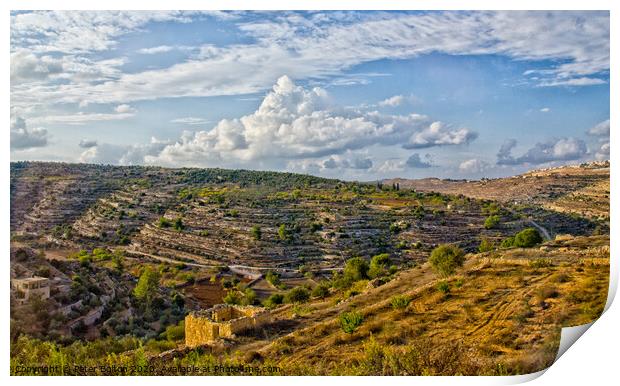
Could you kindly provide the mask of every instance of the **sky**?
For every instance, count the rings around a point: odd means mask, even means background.
[[[609,159],[610,105],[609,66],[609,13],[592,11],[471,11],[378,12],[330,11],[299,12],[139,11],[19,11],[11,13],[11,161],[32,160],[177,167],[216,167],[297,172],[349,180],[372,180],[395,177],[414,178],[432,177],[466,179],[515,175],[530,169]]]

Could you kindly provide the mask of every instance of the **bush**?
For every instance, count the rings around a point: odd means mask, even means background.
[[[369,268],[368,275],[372,278],[380,277],[385,275],[388,267],[391,263],[390,259],[388,254],[380,254],[372,257]]]
[[[290,240],[291,236],[290,232],[287,228],[285,224],[281,224],[279,228],[278,229],[278,233],[280,240],[285,241]]]
[[[276,287],[281,283],[280,276],[278,273],[272,271],[268,271],[266,275],[265,274],[265,279],[271,284]]]
[[[491,240],[485,237],[486,238],[482,238],[478,249],[481,253],[493,251],[495,248],[495,246]]]
[[[310,294],[307,288],[300,286],[292,289],[286,294],[284,299],[286,303],[303,303],[309,300]]]
[[[281,294],[273,294],[262,303],[265,307],[270,309],[282,304],[284,300],[284,296]]]
[[[329,285],[326,283],[319,283],[312,291],[312,297],[317,298],[323,299],[329,295]]]
[[[256,225],[251,228],[251,232],[252,236],[255,240],[260,240],[262,236],[261,228],[258,226]]]
[[[163,228],[168,228],[172,225],[170,221],[170,220],[167,219],[163,217],[160,217],[158,223],[158,227]]]
[[[488,217],[487,217],[485,221],[484,226],[487,229],[491,229],[495,228],[499,225],[500,221],[500,217],[497,215],[492,215]]]
[[[543,240],[539,232],[534,228],[526,228],[520,232],[515,235],[514,242],[514,246],[523,248],[527,248],[532,247],[542,242]]]
[[[183,218],[179,217],[174,220],[173,228],[177,231],[182,231],[185,227],[182,221],[182,219]]]
[[[502,248],[510,248],[514,246],[515,239],[516,238],[512,236],[503,240],[500,246]]]
[[[402,295],[397,295],[392,298],[390,303],[393,309],[403,309],[407,307],[411,300],[409,297]]]
[[[456,268],[462,266],[464,262],[464,252],[459,248],[455,246],[446,244],[437,247],[433,250],[429,258],[430,263],[437,273],[444,277],[450,276],[455,272]]]
[[[450,291],[450,286],[448,282],[446,281],[442,281],[437,284],[437,289],[441,292],[445,294],[448,294]]]
[[[340,325],[342,330],[347,334],[351,334],[362,324],[363,320],[362,315],[357,312],[354,311],[350,312],[346,312],[341,314],[339,318]]]
[[[243,305],[253,305],[257,303],[257,296],[254,290],[250,288],[246,288],[244,292],[244,296],[242,302]]]
[[[229,291],[225,297],[224,296],[223,301],[227,304],[237,305],[241,303],[241,300],[239,294],[235,291]]]
[[[367,279],[368,275],[369,267],[367,262],[363,258],[359,257],[355,257],[348,260],[345,265],[344,271],[343,271],[345,279],[349,280],[352,282],[360,280]]]

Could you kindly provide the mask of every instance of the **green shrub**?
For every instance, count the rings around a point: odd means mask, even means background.
[[[411,300],[408,296],[402,295],[397,295],[392,298],[390,303],[393,309],[403,309],[407,307]]]
[[[169,220],[163,217],[160,217],[158,221],[158,227],[163,228],[169,228],[172,224]]]
[[[539,232],[534,228],[526,228],[520,232],[515,235],[514,246],[523,248],[527,248],[532,247],[542,242],[543,240]]]
[[[445,294],[448,294],[450,291],[450,286],[448,282],[446,281],[442,281],[437,284],[437,289],[441,292]]]
[[[484,226],[487,229],[491,229],[495,228],[499,225],[500,221],[500,217],[497,215],[492,215],[488,217],[487,217],[485,221]]]
[[[260,240],[262,236],[261,228],[258,226],[256,225],[251,228],[251,232],[252,236],[255,240]]]
[[[352,282],[360,280],[367,279],[368,275],[369,267],[367,262],[363,258],[359,257],[355,257],[348,260],[345,265],[344,272],[343,270],[344,277]]]
[[[370,263],[368,274],[369,277],[373,278],[380,277],[385,275],[388,267],[391,263],[390,259],[388,254],[378,254],[380,255],[373,256]]]
[[[502,241],[500,245],[501,248],[510,248],[514,246],[515,239],[514,235],[503,240]]]
[[[185,227],[184,225],[181,217],[177,217],[174,222],[173,227],[176,231],[182,231]]]
[[[323,299],[329,295],[329,285],[326,283],[319,283],[312,291],[312,297],[316,298]]]
[[[352,334],[362,323],[363,319],[362,315],[354,311],[349,312],[344,312],[339,316],[339,320],[341,328],[344,332],[348,334]]]
[[[481,253],[493,251],[495,248],[495,246],[491,240],[485,237],[486,238],[482,238],[478,249]]]
[[[306,287],[299,286],[292,289],[286,294],[284,299],[286,303],[303,303],[309,300],[310,296],[310,293]]]
[[[280,274],[277,273],[272,271],[268,271],[266,275],[265,274],[265,279],[271,284],[277,287],[281,282],[280,278]]]
[[[429,258],[430,263],[437,273],[445,277],[452,275],[455,272],[456,268],[462,266],[464,262],[464,252],[459,248],[453,245],[445,244],[437,247],[433,250]]]
[[[267,298],[263,303],[263,305],[267,308],[271,309],[276,307],[279,305],[283,304],[284,300],[284,296],[281,294],[273,294]]]
[[[237,305],[241,303],[241,299],[237,291],[229,291],[223,299],[223,301],[227,304]]]

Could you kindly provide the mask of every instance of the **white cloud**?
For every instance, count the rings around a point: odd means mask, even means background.
[[[447,125],[438,121],[431,124],[420,132],[414,133],[403,147],[407,149],[422,148],[444,145],[452,145],[467,144],[476,139],[478,134],[465,128],[454,130],[450,129]]]
[[[325,13],[310,15],[294,14],[284,17],[237,23],[240,29],[253,43],[218,46],[204,45],[199,55],[166,68],[116,75],[108,81],[55,83],[39,89],[12,89],[12,97],[17,101],[38,100],[50,103],[119,103],[168,97],[250,94],[263,91],[284,72],[295,78],[320,80],[340,75],[357,64],[383,59],[405,59],[435,52],[457,55],[497,54],[520,60],[547,61],[554,64],[542,70],[530,70],[525,73],[532,83],[544,86],[581,86],[604,83],[609,70],[609,12],[535,12],[507,11],[502,12],[429,12],[421,14],[407,14],[377,13],[373,14]],[[40,58],[43,53],[57,51],[71,54],[106,50],[114,47],[119,36],[136,30],[151,21],[191,21],[190,15],[178,12],[40,12],[11,15],[11,46],[28,49]],[[67,76],[72,79],[73,73],[68,71]],[[44,67],[38,77],[47,71]]]
[[[34,118],[31,119],[31,122],[53,124],[60,124],[58,123],[73,125],[82,125],[90,122],[103,121],[111,121],[128,119],[134,116],[134,112],[128,113],[87,113],[79,112],[75,114],[59,115],[52,115]]]
[[[175,47],[164,45],[162,45],[158,46],[140,49],[136,52],[143,54],[149,55],[154,54],[165,53],[173,50],[174,48]]]
[[[114,110],[116,112],[120,114],[133,114],[137,112],[137,110],[131,106],[127,104],[121,104],[117,106],[116,106]]]
[[[478,174],[483,172],[489,169],[490,165],[488,162],[475,158],[467,160],[460,162],[459,169],[462,173],[473,174]]]
[[[587,131],[588,134],[594,136],[609,137],[610,133],[610,121],[609,119],[599,123]]]
[[[115,46],[117,37],[136,30],[150,22],[167,21],[187,22],[192,21],[186,13],[178,11],[36,11],[15,14],[11,14],[11,46],[18,46],[27,47],[36,52],[48,52],[79,53],[105,50]]]
[[[517,144],[515,140],[509,140],[505,142],[500,149],[497,156],[497,164],[502,165],[539,164],[555,161],[564,161],[580,159],[588,153],[586,145],[583,140],[570,137],[552,140],[542,143],[537,143],[524,154],[516,158],[512,156],[511,151]]]
[[[551,111],[552,110],[548,107],[544,107],[540,109],[540,112],[546,113]]]
[[[39,127],[28,129],[25,121],[23,118],[14,116],[15,117],[11,117],[10,136],[10,144],[11,150],[20,150],[38,147],[43,147],[47,145],[49,138],[47,130],[44,128]]]
[[[378,105],[382,107],[387,107],[385,106],[394,107],[401,105],[404,102],[405,98],[401,95],[396,95],[379,102]]]
[[[175,123],[187,125],[202,125],[210,123],[211,121],[198,117],[185,117],[181,118],[177,118],[170,121],[171,123]]]
[[[224,160],[236,160],[244,162],[262,159],[293,158],[316,158],[328,155],[339,154],[377,144],[388,145],[400,145],[406,148],[417,148],[468,143],[477,135],[467,129],[454,130],[440,122],[432,122],[428,117],[415,114],[405,115],[385,115],[374,111],[370,112],[350,111],[332,107],[328,93],[319,87],[308,90],[296,85],[288,76],[282,76],[276,83],[255,112],[237,119],[223,119],[210,131],[187,132],[174,144],[166,147],[158,156],[149,158],[148,162],[167,165],[186,165],[203,166]],[[358,166],[368,164],[362,161]]]
[[[168,141],[162,141],[152,137],[150,143],[145,144],[126,146],[102,143],[104,144],[99,144],[95,141],[89,141],[91,145],[94,142],[94,146],[89,146],[79,157],[79,162],[86,163],[128,165],[144,164],[147,157],[156,155],[166,146],[171,143]],[[81,147],[87,147],[82,145],[83,142],[79,142]]]
[[[595,157],[599,160],[608,160],[610,155],[610,142],[605,142],[603,143],[602,143],[598,151],[596,152]]]

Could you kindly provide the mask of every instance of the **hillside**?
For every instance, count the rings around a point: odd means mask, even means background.
[[[566,166],[547,169],[535,170],[516,176],[504,178],[473,180],[443,180],[435,178],[417,179],[419,180],[394,179],[384,180],[384,184],[390,184],[398,183],[401,188],[412,189],[423,192],[440,192],[446,194],[461,194],[468,197],[495,200],[505,203],[540,205],[548,209],[571,213],[590,218],[609,221],[609,162],[594,162],[575,166]]]
[[[22,302],[11,292],[12,364],[29,364],[61,359],[68,363],[152,364],[157,373],[170,374],[165,365],[244,365],[274,368],[285,374],[513,374],[540,370],[554,359],[561,326],[581,324],[597,318],[606,300],[609,264],[609,219],[584,202],[601,201],[601,208],[609,207],[609,169],[594,167],[571,168],[532,172],[519,177],[484,181],[401,180],[380,184],[364,184],[286,173],[208,169],[171,169],[152,167],[124,167],[31,162],[11,164],[11,280],[35,276],[49,279],[49,299]],[[222,303],[267,306],[273,322],[265,327],[193,349],[184,347],[184,315]],[[451,274],[442,277],[427,261],[438,247],[450,244],[466,255],[464,265]],[[354,311],[362,323],[347,334],[340,326],[341,314]],[[525,247],[515,242],[524,229],[539,236]],[[537,186],[530,200],[524,193]]]

